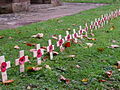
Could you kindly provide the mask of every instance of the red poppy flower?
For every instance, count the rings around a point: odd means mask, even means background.
[[[25,60],[25,56],[22,56],[19,60],[20,65],[21,64],[24,64]]]
[[[59,41],[59,45],[60,47],[63,43],[63,39],[60,39]]]
[[[77,33],[76,34],[75,32],[74,37],[77,38]]]
[[[42,55],[41,49],[37,50],[37,56],[39,59]]]
[[[1,72],[5,72],[6,71],[7,63],[5,62],[4,61],[1,65]]]
[[[70,47],[71,46],[70,42],[67,42],[65,45],[65,47]]]
[[[67,41],[70,41],[70,35],[67,36]]]
[[[83,31],[81,30],[79,31],[82,36]]]
[[[53,45],[50,45],[49,48],[49,52],[52,52],[53,50]]]

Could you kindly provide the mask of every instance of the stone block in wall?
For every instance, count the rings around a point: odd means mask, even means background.
[[[0,14],[4,14],[11,13],[13,12],[11,3],[7,4],[0,4]]]

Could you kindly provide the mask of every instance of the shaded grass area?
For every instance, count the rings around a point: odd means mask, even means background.
[[[54,90],[58,89],[59,90],[72,90],[76,89],[80,90],[89,88],[89,90],[100,89],[98,90],[107,89],[120,89],[120,84],[119,86],[120,78],[120,74],[118,70],[112,66],[120,59],[119,54],[120,56],[120,48],[113,49],[107,48],[109,46],[113,44],[117,44],[120,45],[120,30],[119,23],[120,17],[117,18],[113,20],[111,20],[110,24],[105,26],[105,27],[95,31],[95,35],[96,41],[92,41],[84,39],[80,41],[84,42],[81,44],[73,44],[72,42],[72,46],[61,53],[52,60],[48,60],[42,63],[42,65],[43,69],[37,72],[31,72],[19,73],[19,67],[15,66],[14,62],[18,55],[19,50],[14,49],[15,44],[20,46],[20,50],[25,50],[25,54],[31,56],[30,61],[33,63],[26,63],[26,67],[32,66],[36,66],[36,60],[32,57],[32,53],[29,52],[29,49],[35,48],[33,47],[26,46],[23,42],[34,43],[40,43],[42,47],[43,46],[48,46],[47,41],[48,39],[52,39],[53,44],[56,44],[56,40],[51,38],[52,35],[57,34],[57,35],[62,34],[62,36],[65,36],[65,31],[69,28],[71,29],[70,33],[73,34],[72,29],[74,29],[74,27],[77,31],[79,26],[80,25],[84,26],[84,23],[89,22],[94,19],[100,17],[100,15],[107,13],[120,7],[118,6],[120,5],[107,5],[109,6],[105,6],[81,12],[77,14],[71,16],[67,16],[60,18],[50,20],[18,28],[17,29],[0,31],[0,35],[5,36],[3,39],[0,39],[0,56],[5,54],[6,60],[6,61],[10,60],[12,64],[12,67],[7,71],[8,73],[8,78],[13,80],[14,78],[15,82],[9,85],[4,85],[0,84],[0,87],[4,90],[8,89],[9,90],[16,89],[21,90],[26,89],[27,85],[31,85],[31,88],[42,90],[47,89]],[[59,78],[61,74],[65,77],[71,79],[70,84],[64,84],[66,83],[60,81]],[[44,33],[44,37],[41,39],[31,38],[32,35],[37,33]],[[113,74],[111,78],[108,78],[104,76],[105,72],[109,70],[113,70]],[[83,48],[86,47],[86,43],[94,43],[94,46],[90,48]],[[88,78],[88,83],[84,84],[80,81],[84,78]],[[72,55],[70,54],[74,54],[77,56],[74,58],[67,58],[67,55]],[[51,66],[52,70],[46,69],[44,67],[46,64]],[[104,52],[99,52],[97,49],[100,48],[104,48]],[[107,82],[103,82],[99,83],[98,80],[100,80],[103,79],[107,80]],[[115,26],[115,29],[111,31],[110,28],[111,26]],[[112,39],[118,41],[115,43],[111,43]],[[76,65],[80,65],[80,69],[76,68]],[[59,48],[55,48],[56,51],[59,51]],[[13,37],[13,39],[8,39],[9,37]],[[62,69],[62,71],[60,70],[58,69]]]
[[[66,2],[79,3],[116,3],[120,1],[118,0],[63,0],[61,1]]]

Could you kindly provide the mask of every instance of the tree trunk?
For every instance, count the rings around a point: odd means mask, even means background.
[[[62,5],[62,2],[59,0],[51,0],[51,4],[54,6],[58,6]]]

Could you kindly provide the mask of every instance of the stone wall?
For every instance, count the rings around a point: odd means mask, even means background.
[[[30,1],[31,0],[0,0],[0,13],[6,13],[4,14],[9,13],[17,12],[24,11],[25,11],[29,9]]]
[[[31,4],[50,4],[51,2],[51,0],[31,0]]]

